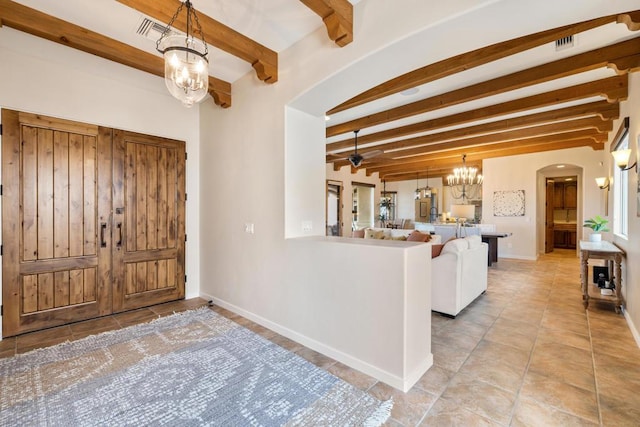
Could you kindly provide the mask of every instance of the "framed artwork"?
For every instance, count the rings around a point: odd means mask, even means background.
[[[493,215],[497,217],[504,217],[525,216],[525,190],[508,190],[506,191],[494,191],[493,200]]]

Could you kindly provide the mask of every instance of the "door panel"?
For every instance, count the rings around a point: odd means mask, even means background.
[[[183,142],[122,131],[114,131],[114,177],[123,177],[114,179],[114,220],[116,233],[114,251],[114,264],[125,266],[119,270],[114,270],[114,311],[123,311],[177,299],[184,297],[184,248],[185,244],[184,219],[184,180],[185,148]]]
[[[3,302],[4,308],[3,335],[8,336],[111,313],[111,288],[109,278],[111,259],[109,243],[111,198],[111,170],[110,166],[111,132],[107,129],[3,109],[3,168],[2,175],[4,188],[3,217],[4,254],[3,259]],[[102,236],[104,247],[98,247],[98,223],[104,224]]]
[[[3,258],[3,336],[9,336],[182,298],[185,292],[185,142],[160,138],[3,109],[2,176],[4,194],[2,208]]]

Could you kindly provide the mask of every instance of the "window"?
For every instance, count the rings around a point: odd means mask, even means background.
[[[613,232],[616,234],[626,238],[628,234],[628,188],[629,174],[618,167],[614,165],[613,197]],[[629,119],[627,116],[624,120],[616,136],[611,145],[613,151],[629,148]]]

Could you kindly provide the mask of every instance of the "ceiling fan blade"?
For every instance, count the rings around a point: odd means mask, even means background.
[[[374,151],[369,151],[361,154],[364,159],[368,159],[382,155],[385,152],[382,150],[372,150]]]

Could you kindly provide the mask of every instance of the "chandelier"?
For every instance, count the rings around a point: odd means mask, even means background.
[[[165,83],[170,93],[187,107],[199,102],[206,96],[208,89],[209,71],[207,55],[208,50],[198,18],[190,0],[186,1],[180,5],[163,33],[156,43],[156,50],[163,54],[165,63]],[[171,28],[185,5],[186,7],[186,35],[172,33]],[[200,39],[194,37],[198,32]]]
[[[447,175],[447,182],[451,190],[451,194],[454,199],[462,199],[463,204],[466,199],[476,199],[482,194],[482,188],[483,176],[478,173],[478,169],[474,167],[466,167],[466,153],[462,158],[463,163],[462,167],[453,169],[453,174]]]

